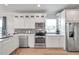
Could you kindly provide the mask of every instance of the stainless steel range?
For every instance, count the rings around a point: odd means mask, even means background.
[[[45,27],[45,23],[35,23],[35,48],[45,48],[46,46],[46,41],[45,43],[46,39],[45,41],[46,37]]]

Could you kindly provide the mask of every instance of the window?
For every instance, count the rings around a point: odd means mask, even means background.
[[[46,19],[46,29],[47,33],[56,33],[57,31],[57,20],[55,19]]]
[[[0,39],[2,36],[2,18],[0,18]]]
[[[58,34],[65,35],[65,19],[61,18],[57,19],[59,20],[55,19],[46,19],[46,32],[49,34]]]
[[[0,37],[1,39],[3,35],[4,37],[7,33],[6,32],[6,17],[0,17]]]

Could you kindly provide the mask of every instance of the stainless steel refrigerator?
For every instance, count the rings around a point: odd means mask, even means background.
[[[79,51],[79,23],[66,23],[66,50],[69,51]]]

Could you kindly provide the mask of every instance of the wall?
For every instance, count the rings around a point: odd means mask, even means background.
[[[47,17],[45,18],[52,19],[56,19],[56,15],[54,14],[47,14]]]
[[[12,32],[13,30],[13,26],[9,26],[12,25],[12,15],[13,13],[12,12],[4,11],[0,11],[0,17],[6,16],[7,18],[7,30],[8,32]],[[8,22],[9,21],[11,22]]]

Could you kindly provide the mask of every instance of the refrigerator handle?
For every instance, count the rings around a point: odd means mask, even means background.
[[[74,38],[74,30],[73,32],[69,32],[69,36],[70,38]]]
[[[71,39],[72,37],[74,41],[74,25],[71,32],[70,30],[69,32],[69,36]]]

